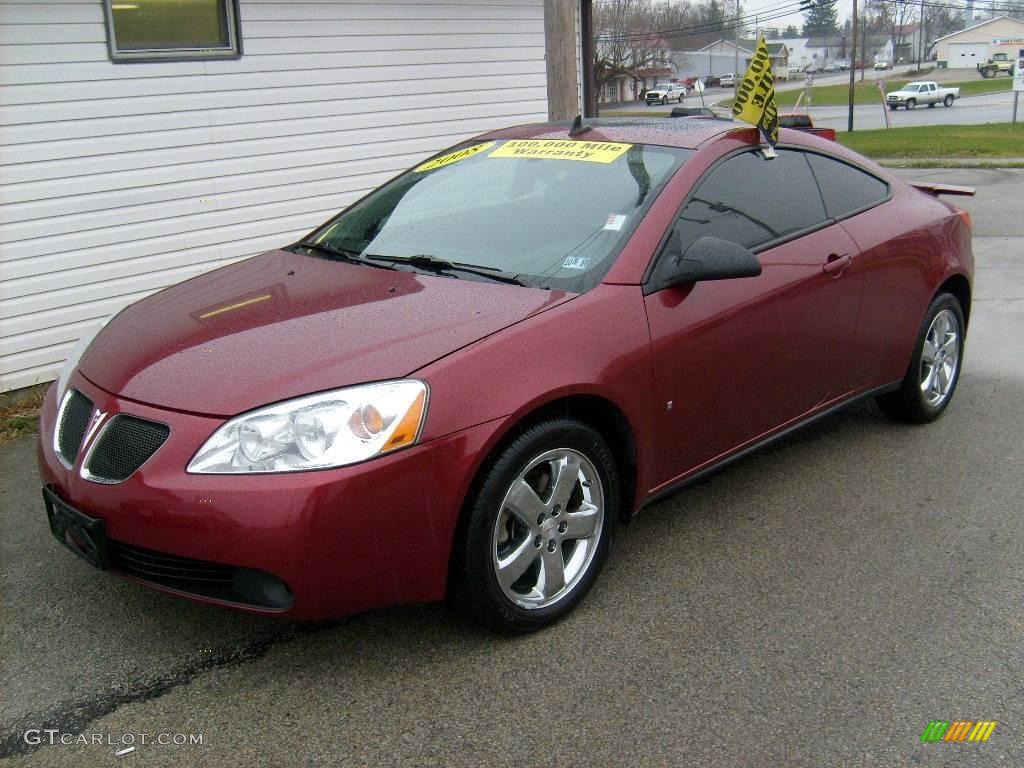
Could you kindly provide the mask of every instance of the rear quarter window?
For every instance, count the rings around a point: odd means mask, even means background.
[[[889,198],[890,192],[888,184],[872,175],[843,162],[821,155],[808,153],[807,158],[821,193],[829,218],[836,219],[844,218],[884,202]]]

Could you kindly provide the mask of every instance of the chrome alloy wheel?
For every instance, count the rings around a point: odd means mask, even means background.
[[[554,604],[569,594],[585,575],[591,565],[601,537],[605,509],[602,483],[595,466],[585,455],[573,449],[561,448],[543,453],[530,461],[507,491],[496,520],[492,538],[492,562],[502,593],[517,605],[529,609],[545,608]]]
[[[935,407],[941,404],[949,395],[955,380],[958,370],[960,355],[960,341],[959,326],[955,315],[950,309],[944,309],[935,316],[926,333],[920,357],[919,383],[923,399],[928,406]]]

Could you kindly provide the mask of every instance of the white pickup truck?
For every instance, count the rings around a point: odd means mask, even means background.
[[[915,81],[908,83],[897,91],[891,92],[886,95],[886,102],[890,110],[896,110],[899,106],[903,106],[907,109],[913,109],[917,106],[923,104],[933,107],[940,103],[949,108],[959,96],[959,88],[940,88],[934,81]]]

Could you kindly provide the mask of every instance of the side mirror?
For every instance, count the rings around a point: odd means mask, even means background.
[[[702,281],[730,279],[759,276],[762,271],[761,264],[752,251],[729,241],[707,236],[697,239],[683,252],[679,232],[673,232],[666,246],[656,272],[653,287],[655,291],[674,286]]]

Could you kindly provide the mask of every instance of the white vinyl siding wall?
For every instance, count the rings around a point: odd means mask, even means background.
[[[288,243],[366,192],[429,154],[481,131],[546,118],[543,0],[406,0],[384,3],[343,0],[240,0],[243,55],[239,60],[115,64],[109,61],[100,0],[0,2],[0,392],[55,378],[66,354],[85,328],[149,293],[224,264]]]

